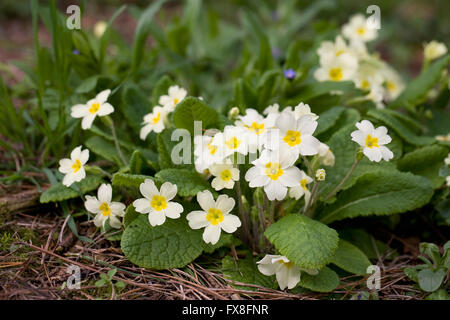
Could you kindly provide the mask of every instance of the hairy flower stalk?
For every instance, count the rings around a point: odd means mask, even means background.
[[[361,158],[357,156],[357,158],[350,169],[342,180],[336,187],[335,189],[326,196],[324,200],[325,202],[329,200],[331,198],[339,191],[340,191],[343,186],[352,174],[360,162],[362,158]]]
[[[121,160],[126,167],[127,163],[127,162],[122,152],[120,147],[115,129],[113,120],[109,116],[105,116],[106,122],[107,122],[111,129],[115,146]]]
[[[235,183],[236,188],[235,186],[238,202],[238,207],[239,215],[241,216],[243,228],[243,238],[244,242],[249,243],[251,243],[250,227],[249,226],[250,221],[248,212],[245,211],[244,208],[242,201],[242,193],[240,185],[240,180]]]

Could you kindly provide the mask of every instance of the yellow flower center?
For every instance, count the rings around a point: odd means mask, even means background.
[[[93,103],[89,109],[89,111],[92,115],[93,114],[97,113],[98,109],[99,111],[100,105],[97,101],[96,103]]]
[[[154,195],[150,204],[153,209],[157,211],[160,211],[167,208],[167,203],[165,197],[157,195]]]
[[[242,141],[237,139],[238,138],[234,137],[226,141],[225,144],[228,148],[233,150],[237,148],[238,148]]]
[[[391,81],[387,81],[386,84],[387,89],[390,91],[394,91],[396,89],[396,85],[392,82]]]
[[[361,36],[365,34],[366,33],[366,29],[362,27],[359,27],[357,31],[358,35],[362,35]]]
[[[301,133],[298,131],[288,130],[283,140],[285,142],[290,146],[292,147],[301,143]]]
[[[211,224],[215,226],[217,225],[224,220],[224,217],[222,211],[216,208],[210,208],[207,213],[206,218]]]
[[[215,154],[218,148],[217,146],[211,145],[213,139],[211,138],[210,142],[207,144],[207,148],[208,148],[210,154],[213,155]]]
[[[152,119],[153,124],[155,124],[159,122],[160,120],[161,114],[162,113],[158,112],[157,116]]]
[[[109,206],[106,202],[103,202],[99,207],[99,209],[102,215],[106,217],[107,216],[109,217],[111,214],[111,210]]]
[[[331,68],[329,72],[329,76],[332,81],[340,81],[343,77],[342,69],[340,68]]]
[[[362,81],[361,84],[361,88],[366,90],[370,88],[370,84],[369,81],[367,81],[366,79]]]
[[[370,134],[366,136],[365,144],[368,148],[379,147],[378,142],[378,138],[374,137],[373,138]]]
[[[221,172],[221,179],[225,181],[229,181],[232,177],[231,171],[227,169]]]
[[[179,99],[178,98],[174,98],[173,101],[174,105],[177,105],[179,101]]]
[[[337,57],[344,53],[346,51],[342,50],[338,50],[336,53],[336,55]]]
[[[258,122],[253,122],[251,126],[246,126],[249,130],[257,134],[258,135],[264,132],[265,130],[265,125],[264,123],[260,124],[256,123]]]
[[[308,188],[306,187],[307,181],[307,179],[301,179],[300,182],[301,187],[306,191],[308,191]]]
[[[266,164],[265,169],[266,167],[265,174],[270,178],[273,180],[277,180],[283,173],[283,171],[279,163],[274,163],[270,162]]]
[[[82,166],[80,160],[77,159],[73,165],[72,166],[72,167],[74,171],[74,173],[78,172],[81,168]]]
[[[293,262],[286,262],[282,260],[278,260],[278,263],[282,264],[287,268],[289,269],[294,265]]]

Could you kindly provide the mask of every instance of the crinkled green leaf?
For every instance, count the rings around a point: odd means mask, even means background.
[[[76,198],[80,196],[78,192],[70,187],[65,187],[62,183],[58,183],[53,185],[43,193],[41,194],[40,199],[40,203],[57,202],[73,198]],[[82,194],[89,192],[96,189],[103,181],[101,176],[91,175],[79,182],[74,183],[80,190]]]
[[[200,191],[206,190],[210,190],[213,194],[217,194],[211,187],[209,183],[201,176],[196,172],[191,170],[183,169],[165,169],[158,172],[155,176],[157,178],[161,181],[167,181],[177,185],[178,189],[178,194],[181,196],[195,196]]]
[[[151,112],[152,108],[148,99],[141,89],[136,86],[130,85],[125,88],[122,94],[122,99],[121,110],[128,124],[133,130],[137,134],[139,133],[142,126],[143,119],[145,115]]]
[[[301,277],[299,285],[302,287],[318,292],[330,292],[337,288],[339,284],[339,277],[334,271],[327,267],[323,267],[319,272],[319,274],[315,275],[310,275],[305,272],[301,272]]]
[[[125,212],[125,214],[123,218],[123,224],[126,229],[131,223],[132,222],[142,214],[140,213],[138,213],[135,209],[135,208],[131,203],[127,208]]]
[[[91,136],[85,143],[86,147],[92,152],[98,155],[104,159],[110,161],[114,162],[120,166],[124,165],[113,143],[106,140],[98,136]],[[129,157],[128,151],[121,147],[121,150],[125,158]]]
[[[144,179],[158,180],[153,177],[144,175],[130,174],[122,173],[118,172],[113,175],[112,182],[113,186],[124,187],[135,188],[139,188],[140,184],[144,182],[146,180]]]
[[[433,193],[433,189],[429,181],[425,178],[408,173],[401,172],[394,170],[381,170],[369,172],[360,177],[352,187],[338,193],[337,199],[334,203],[323,207],[319,215],[322,222],[328,224],[334,221],[361,216],[378,215],[387,215],[405,212],[418,208],[426,204],[430,199]]]
[[[181,218],[177,219],[173,219],[167,218],[163,225],[152,227],[149,223],[147,215],[142,214],[135,219],[128,225],[123,234],[121,242],[121,248],[127,258],[135,264],[141,267],[156,269],[166,269],[183,267],[198,257],[203,252],[201,233],[190,228],[186,219]]]
[[[444,177],[439,176],[439,171],[443,164],[445,159],[448,154],[448,149],[443,146],[435,145],[431,145],[420,148],[406,154],[398,161],[397,166],[400,171],[407,171],[428,178],[431,182],[434,188],[441,186],[446,181]]]
[[[193,97],[187,97],[177,105],[173,115],[173,121],[177,128],[182,128],[188,130],[192,134],[194,134],[194,121],[201,121],[202,129],[207,129],[212,127],[217,126],[218,118],[217,111],[212,108],[208,106],[201,100],[197,98]]]
[[[262,286],[268,288],[274,289],[278,286],[276,282],[275,276],[266,276],[261,273],[260,272],[257,267],[257,260],[253,258],[249,253],[245,259],[238,259],[236,262],[232,257],[228,256],[222,259],[222,272],[226,278],[234,281],[244,283]],[[247,290],[255,291],[256,288],[248,286],[242,285],[238,285],[234,284],[233,286],[240,289]]]
[[[154,172],[156,168],[155,169],[156,165],[150,161],[144,156],[140,150],[135,150],[131,156],[129,163],[130,173],[133,174],[139,174],[148,175]]]
[[[318,135],[326,131],[332,127],[340,117],[343,112],[344,112],[345,108],[341,106],[336,106],[331,108],[326,111],[321,113],[317,121],[318,122],[318,126],[314,134],[314,135]]]
[[[337,232],[320,222],[298,214],[289,214],[273,224],[266,230],[264,234],[279,252],[299,267],[309,269],[319,269],[330,262],[338,246],[339,239]]]
[[[367,268],[371,264],[369,260],[365,254],[357,247],[350,243],[344,240],[340,239],[339,244],[334,256],[332,257],[331,262],[346,271],[356,274],[366,274]]]

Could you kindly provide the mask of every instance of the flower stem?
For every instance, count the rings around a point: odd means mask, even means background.
[[[311,193],[311,195],[306,205],[304,210],[304,214],[307,216],[309,216],[308,213],[309,209],[314,202],[314,199],[316,195],[318,190],[318,186],[319,184],[317,180],[315,180],[314,183]]]
[[[356,159],[352,166],[343,179],[333,191],[329,194],[328,194],[324,200],[325,202],[329,200],[332,197],[339,191],[340,191],[343,186],[349,178],[354,171],[357,166],[361,160],[362,159]]]
[[[242,219],[242,223],[244,232],[243,239],[244,237],[244,241],[248,243],[250,239],[250,233],[248,217],[244,209],[242,201],[242,193],[239,181],[236,181],[235,186],[236,186],[236,190],[238,201],[238,207],[239,213]]]
[[[124,156],[120,148],[120,147],[117,136],[112,118],[108,117],[109,118],[108,121],[110,125],[111,131],[113,136],[115,147],[118,153],[121,160],[125,166],[127,165],[127,161],[126,161]]]

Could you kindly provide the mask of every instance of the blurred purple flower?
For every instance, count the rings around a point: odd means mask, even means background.
[[[79,53],[81,52],[76,49],[75,49],[71,52],[73,52],[73,54],[77,55],[81,54]]]
[[[293,80],[296,76],[296,72],[293,69],[289,68],[289,69],[284,70],[284,74],[285,78],[289,80]]]
[[[272,56],[276,59],[278,59],[281,55],[281,50],[277,47],[273,47],[271,51],[272,51]]]

